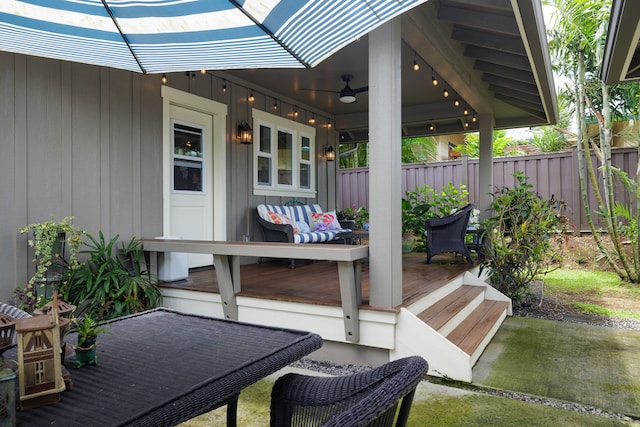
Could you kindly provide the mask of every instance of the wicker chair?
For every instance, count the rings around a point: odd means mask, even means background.
[[[433,256],[440,253],[451,252],[459,253],[467,259],[469,263],[473,263],[469,249],[465,243],[465,238],[469,222],[470,216],[474,207],[473,204],[469,204],[450,215],[442,218],[427,219],[425,226],[427,263],[430,264]]]
[[[428,363],[418,355],[393,361],[368,371],[341,377],[314,377],[289,373],[278,379],[273,387],[271,406],[271,427],[296,426],[350,427],[379,426],[392,426],[398,405],[401,401],[395,426],[406,426],[416,387],[428,370]]]

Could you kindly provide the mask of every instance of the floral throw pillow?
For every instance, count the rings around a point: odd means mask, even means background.
[[[295,234],[299,234],[300,230],[296,227],[294,223],[288,216],[271,211],[268,212],[269,217],[274,224],[287,224],[292,226]]]
[[[336,211],[331,211],[324,213],[318,213],[312,212],[311,214],[312,220],[315,226],[315,231],[328,231],[337,230],[341,229],[340,225],[337,219]]]

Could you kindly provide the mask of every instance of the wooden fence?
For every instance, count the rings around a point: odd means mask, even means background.
[[[541,196],[549,199],[552,195],[566,203],[567,208],[565,213],[577,231],[589,231],[580,194],[577,161],[577,153],[575,149],[571,151],[538,155],[495,158],[493,164],[493,176],[495,188],[512,187],[515,183],[514,172],[521,171],[528,177],[528,181]],[[477,203],[479,191],[478,179],[479,173],[478,159],[464,158],[460,160],[418,164],[402,165],[402,193],[413,190],[418,186],[426,184],[435,189],[439,190],[448,183],[452,183],[456,186],[467,185],[470,202]],[[338,207],[343,208],[351,206],[369,206],[368,168],[363,168],[340,170],[339,175],[339,198]],[[612,154],[612,164],[634,177],[638,163],[637,148],[614,148]],[[617,181],[616,199],[628,204],[630,196],[623,188],[621,182]],[[588,182],[590,206],[596,206],[591,184]],[[598,166],[593,157],[594,167]]]

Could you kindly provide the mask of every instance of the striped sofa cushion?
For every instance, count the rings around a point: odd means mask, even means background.
[[[260,217],[266,221],[272,222],[272,221],[268,213],[269,211],[274,212],[288,216],[289,218],[293,218],[291,216],[290,208],[286,206],[278,205],[261,204],[257,206],[257,211]]]
[[[331,231],[316,231],[308,233],[302,233],[294,235],[294,243],[318,243],[330,241],[335,240],[337,234],[345,230],[333,230]]]
[[[296,206],[289,206],[288,208],[290,212],[290,218],[295,222],[299,222],[303,221],[310,225],[308,212],[307,205],[298,205]]]

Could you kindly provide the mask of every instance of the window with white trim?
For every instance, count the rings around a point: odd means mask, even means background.
[[[315,128],[258,110],[253,110],[254,148],[254,195],[271,195],[287,197],[315,197]]]

